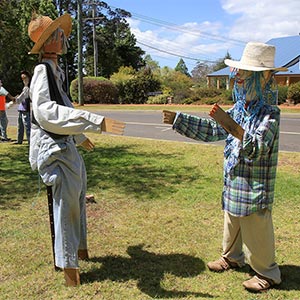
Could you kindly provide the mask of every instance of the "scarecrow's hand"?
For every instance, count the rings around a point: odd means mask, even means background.
[[[85,138],[87,139],[83,141],[80,145],[82,147],[88,151],[89,151],[93,150],[95,146],[93,142],[88,138]]]
[[[163,110],[163,123],[169,124],[173,124],[174,120],[176,116],[176,113],[171,111],[165,110]]]
[[[216,104],[214,104],[210,112],[209,113],[209,114],[212,118],[218,109],[218,105]]]
[[[125,125],[125,123],[123,122],[108,118],[105,117],[103,120],[103,122],[101,124],[101,130],[105,132],[113,133],[114,134],[118,134],[122,135],[124,131]]]

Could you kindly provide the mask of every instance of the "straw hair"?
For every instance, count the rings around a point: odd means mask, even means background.
[[[35,18],[29,23],[28,30],[28,34],[30,38],[35,44],[29,53],[30,54],[38,54],[44,44],[51,35],[57,28],[61,28],[63,30],[66,37],[70,37],[69,36],[71,32],[72,24],[71,16],[68,14],[64,14],[53,21],[50,17],[46,16],[39,16]]]
[[[245,47],[241,60],[237,61],[229,59],[225,59],[224,63],[229,66],[234,68],[252,71],[265,71],[269,70],[280,71],[287,71],[288,69],[284,67],[275,67],[274,63],[275,53],[275,46],[267,44],[255,42],[249,42]]]

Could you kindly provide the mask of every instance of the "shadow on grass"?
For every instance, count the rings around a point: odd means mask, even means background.
[[[280,267],[282,278],[282,283],[275,289],[282,290],[288,290],[286,291],[295,290],[300,290],[300,266],[292,265],[282,265],[278,266]]]
[[[122,282],[130,280],[137,280],[137,285],[140,291],[154,298],[179,298],[186,297],[190,295],[198,297],[213,298],[210,294],[185,291],[171,290],[164,289],[161,284],[165,274],[172,274],[181,278],[197,276],[206,268],[202,260],[185,254],[157,254],[144,250],[142,245],[136,245],[134,246],[129,246],[127,252],[130,257],[118,256],[95,257],[90,259],[91,261],[102,264],[101,268],[94,269],[86,273],[81,273],[81,279],[82,283],[109,280]]]
[[[136,199],[151,200],[159,199],[162,197],[166,198],[176,192],[180,183],[184,182],[189,184],[198,179],[200,175],[202,180],[207,180],[205,174],[200,174],[194,175],[195,169],[174,163],[180,159],[180,154],[165,154],[160,151],[144,152],[142,148],[131,145],[101,146],[97,148],[92,152],[85,152],[80,150],[85,162],[88,176],[88,190],[99,187],[103,190],[107,189],[116,189],[125,196],[131,196]],[[28,149],[27,144],[15,147],[9,147],[5,156],[0,158],[0,164],[1,172],[0,177],[1,181],[0,190],[0,209],[16,209],[23,200],[31,199],[37,195],[39,188],[45,191],[45,187],[42,182],[37,181],[39,177],[37,171],[32,171],[28,159]],[[15,201],[11,201],[12,197]]]
[[[39,187],[38,184],[38,176],[37,172],[33,172],[31,169],[28,158],[28,145],[18,145],[9,147],[7,152],[3,154],[0,160],[0,177],[1,181],[0,188],[0,209],[17,209],[22,201],[26,201],[33,198],[38,192]]]
[[[141,152],[140,148],[136,150],[134,145],[119,146],[104,148],[98,148],[94,151],[89,153],[84,152],[83,154],[88,176],[88,189],[98,186],[103,190],[112,188],[116,188],[118,192],[133,196],[135,199],[152,200],[158,199],[162,197],[166,198],[176,191],[176,186],[182,182],[186,182],[190,183],[200,177],[190,176],[195,172],[194,168],[183,166],[179,166],[173,163],[180,159],[176,153],[172,155],[154,151],[145,153]],[[204,181],[206,177],[204,174],[198,174]]]

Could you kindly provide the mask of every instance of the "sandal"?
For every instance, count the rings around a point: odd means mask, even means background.
[[[247,290],[255,292],[260,292],[265,291],[271,287],[273,285],[274,285],[271,280],[269,280],[259,275],[255,275],[250,279],[243,282],[243,285]]]

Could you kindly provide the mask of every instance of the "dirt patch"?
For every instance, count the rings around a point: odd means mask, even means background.
[[[288,155],[290,156],[282,155],[280,156],[278,162],[278,167],[288,168],[292,170],[296,173],[300,173],[300,155],[296,154],[294,155]]]

